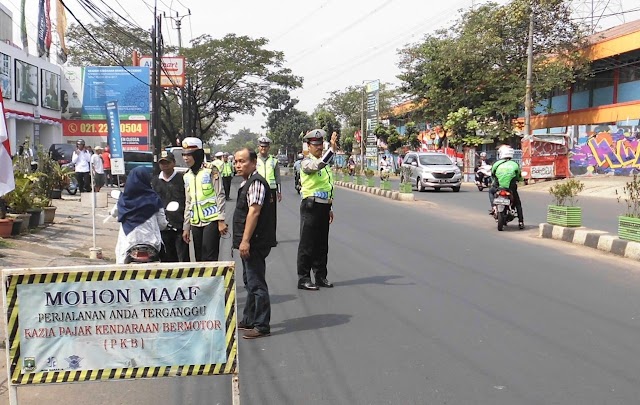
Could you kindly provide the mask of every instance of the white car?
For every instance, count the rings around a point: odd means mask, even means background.
[[[462,180],[462,174],[460,169],[447,155],[437,152],[409,152],[405,157],[402,164],[401,177],[402,183],[406,180],[415,185],[417,190],[421,192],[427,187],[434,188],[435,191],[440,191],[441,188],[450,188],[455,192],[459,192]],[[409,179],[404,179],[406,175]]]

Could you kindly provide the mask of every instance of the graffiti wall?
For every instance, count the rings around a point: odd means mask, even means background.
[[[580,126],[577,140],[574,136],[574,144],[571,150],[570,168],[573,175],[600,174],[629,175],[635,173],[640,173],[640,128],[633,126],[600,125],[596,126]]]

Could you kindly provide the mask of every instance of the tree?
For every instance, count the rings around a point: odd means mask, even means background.
[[[341,132],[341,126],[336,117],[333,113],[323,108],[317,108],[314,112],[313,117],[315,121],[317,127],[323,129],[329,137],[334,132]]]
[[[274,143],[274,146],[285,150],[287,155],[291,157],[298,151],[301,150],[302,140],[301,135],[312,129],[314,123],[312,118],[305,112],[300,111],[295,108],[299,100],[291,98],[288,90],[284,89],[270,89],[266,106],[269,112],[267,118],[267,127]]]
[[[578,52],[585,44],[584,33],[576,21],[571,18],[570,2],[566,0],[541,0],[534,2],[533,11],[529,0],[514,0],[505,6],[489,3],[465,12],[449,30],[441,30],[426,37],[424,41],[401,50],[400,74],[404,90],[417,100],[424,100],[421,104],[421,114],[432,123],[443,124],[449,120],[449,114],[459,112],[466,107],[473,115],[462,113],[468,121],[450,125],[448,130],[467,128],[461,133],[446,133],[452,143],[476,142],[475,136],[503,139],[513,135],[513,121],[524,108],[529,16],[533,13],[535,20],[533,93],[538,100],[546,98],[552,90],[566,88],[578,78],[586,74],[587,59]]]
[[[206,140],[210,136],[209,131],[214,123],[231,121],[234,114],[254,114],[256,107],[265,105],[269,97],[269,89],[294,89],[302,85],[302,78],[293,75],[290,69],[283,67],[284,53],[265,49],[269,41],[264,38],[253,39],[247,36],[238,36],[230,33],[221,39],[214,39],[207,35],[200,36],[192,41],[192,47],[183,49],[184,54],[189,62],[187,66],[187,72],[192,79],[193,89],[191,94],[192,102],[196,107],[193,125],[196,134]]]
[[[220,149],[223,151],[232,154],[241,149],[246,148],[256,149],[257,141],[259,135],[252,132],[246,128],[242,128],[237,134],[233,135],[231,139]]]

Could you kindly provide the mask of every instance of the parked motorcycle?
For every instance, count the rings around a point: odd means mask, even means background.
[[[160,252],[153,245],[147,244],[135,244],[127,249],[124,261],[125,264],[136,263],[145,263],[160,262]],[[176,201],[172,201],[167,204],[165,211],[172,212],[179,210],[179,203]],[[117,217],[117,203],[112,210],[111,215],[104,220],[104,223],[108,221],[110,217]],[[110,194],[116,201],[120,196],[121,192],[118,190],[112,190]],[[169,230],[178,231],[169,224],[168,224],[166,229]]]
[[[69,177],[69,181],[66,188],[65,189],[69,195],[74,195],[77,193],[78,189],[78,185],[77,180],[74,174],[73,174]],[[74,167],[73,163],[68,163],[63,165],[63,167],[70,168],[73,172],[74,168]]]
[[[475,183],[479,191],[483,191],[484,188],[489,188],[491,184],[491,165],[483,165],[476,169],[475,176]]]

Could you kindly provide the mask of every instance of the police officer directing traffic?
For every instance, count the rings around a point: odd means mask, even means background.
[[[220,236],[227,234],[228,228],[225,222],[225,194],[222,186],[220,173],[215,165],[208,165],[204,164],[205,153],[202,147],[202,142],[199,138],[187,137],[182,142],[183,150],[182,154],[185,162],[190,169],[184,174],[185,192],[185,211],[183,229],[183,238],[185,242],[190,243],[190,232],[193,238],[196,261],[217,261],[219,256]]]
[[[281,187],[280,172],[278,160],[269,154],[271,143],[271,139],[265,136],[258,137],[259,151],[257,165],[257,172],[268,182],[270,189],[270,197],[272,202],[271,207],[274,218],[274,228],[277,229],[277,205],[276,201],[279,202],[282,200]]]
[[[300,239],[297,257],[298,288],[305,290],[317,290],[321,287],[330,288],[334,285],[327,280],[328,243],[329,225],[333,222],[334,216],[332,209],[332,205],[334,193],[334,183],[329,164],[337,149],[337,133],[333,133],[330,140],[330,148],[323,155],[323,145],[326,132],[321,129],[314,129],[306,134],[303,140],[308,143],[309,154],[301,163],[300,181],[302,186],[301,193],[302,199],[300,207]],[[312,268],[315,274],[315,284],[311,279],[311,272]]]

